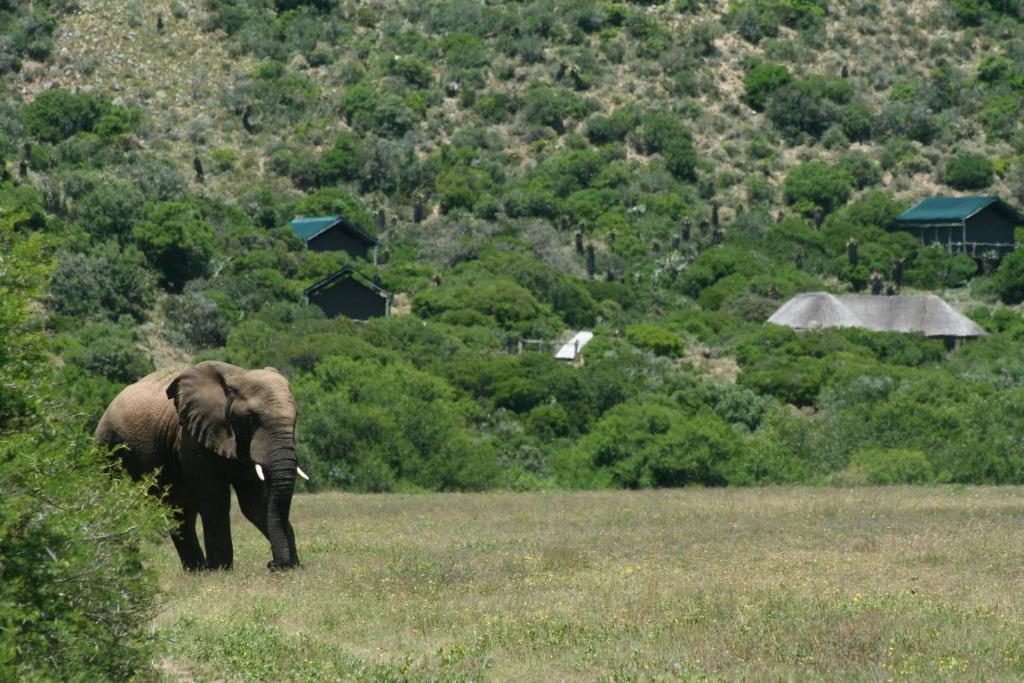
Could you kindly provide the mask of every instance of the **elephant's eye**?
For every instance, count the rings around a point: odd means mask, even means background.
[[[259,420],[259,416],[257,412],[251,410],[246,412],[245,419],[249,422],[253,424],[257,423]]]

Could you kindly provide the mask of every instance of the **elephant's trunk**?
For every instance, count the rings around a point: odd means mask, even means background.
[[[272,571],[300,566],[296,548],[294,534],[289,520],[290,506],[295,486],[297,463],[294,447],[287,447],[275,451],[264,468],[267,482],[267,533],[271,542],[273,559],[268,566]]]

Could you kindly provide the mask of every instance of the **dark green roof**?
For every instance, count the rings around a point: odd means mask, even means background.
[[[314,238],[337,224],[351,234],[371,245],[376,245],[378,241],[339,215],[310,217],[296,217],[290,223],[294,234],[307,243]]]
[[[896,218],[896,224],[960,224],[990,206],[1014,222],[1022,222],[1020,215],[1011,207],[995,196],[967,196],[963,197],[932,197],[922,201]]]
[[[304,290],[304,293],[307,298],[318,291],[327,287],[339,279],[346,277],[354,279],[364,286],[376,292],[384,298],[388,298],[390,293],[377,284],[370,278],[368,278],[350,265],[346,265],[338,270],[312,285]]]

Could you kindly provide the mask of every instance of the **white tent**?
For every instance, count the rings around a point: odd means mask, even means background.
[[[559,359],[572,361],[576,359],[583,348],[593,337],[593,333],[589,331],[581,331],[575,335],[556,352],[555,357]]]

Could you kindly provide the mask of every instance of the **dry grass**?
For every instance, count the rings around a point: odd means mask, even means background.
[[[1018,680],[1024,676],[1021,591],[1024,490],[1012,488],[781,489],[391,496],[318,495],[298,497],[293,514],[305,571],[269,576],[262,569],[270,550],[248,525],[236,523],[236,571],[188,577],[179,571],[169,544],[153,552],[169,599],[156,624],[173,639],[163,669],[167,676],[233,680],[380,679],[586,680],[605,679],[835,680],[935,679]]]

